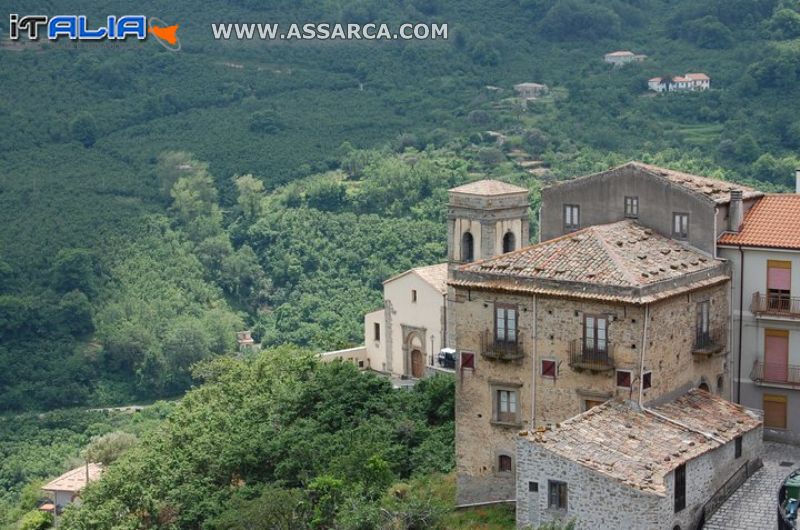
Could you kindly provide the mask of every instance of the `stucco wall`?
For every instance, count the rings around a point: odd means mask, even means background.
[[[431,353],[435,356],[444,345],[443,338],[443,314],[445,303],[443,294],[415,273],[411,272],[384,285],[384,298],[390,302],[386,310],[391,307],[391,319],[387,324],[391,348],[391,366],[386,369],[397,375],[411,375],[411,361],[410,356],[412,348],[419,348],[422,353],[425,367],[431,365]],[[418,299],[413,303],[412,293],[416,289]],[[417,340],[412,339],[412,335],[416,335]],[[414,340],[415,346],[411,345]]]
[[[750,309],[753,293],[758,292],[764,294],[766,290],[768,260],[792,261],[792,296],[800,296],[800,252],[744,248],[744,274],[742,278],[741,256],[738,248],[719,247],[719,257],[729,260],[732,266],[731,309],[732,344],[731,351],[732,399],[737,399],[737,379],[740,371],[738,366],[740,318],[742,335],[741,364],[741,404],[752,408],[763,409],[763,394],[781,395],[787,397],[787,430],[765,429],[765,438],[800,444],[800,415],[790,413],[800,409],[800,388],[776,384],[754,383],[750,376],[755,361],[764,359],[765,329],[789,330],[789,365],[800,365],[800,318],[773,317],[765,314],[757,318]],[[740,313],[740,283],[743,296]]]
[[[542,190],[540,221],[541,241],[548,240],[563,234],[563,204],[576,204],[580,206],[580,228],[624,220],[624,196],[639,196],[639,222],[668,237],[672,235],[672,212],[686,212],[690,214],[688,243],[710,254],[714,253],[716,244],[715,225],[715,204],[710,200],[692,193],[662,178],[652,177],[632,168],[622,168],[591,178],[582,178],[553,185]]]
[[[387,371],[386,346],[386,317],[384,308],[367,314],[364,316],[364,340],[366,351],[366,356],[368,364],[368,368],[383,372]],[[380,335],[378,340],[375,340],[374,329],[375,324],[380,325]]]

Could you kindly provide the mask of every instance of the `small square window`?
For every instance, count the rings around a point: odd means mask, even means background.
[[[568,505],[567,498],[568,493],[567,488],[567,484],[564,482],[550,480],[552,481],[548,481],[548,509],[567,510]]]
[[[465,369],[474,369],[474,357],[475,359],[474,353],[465,352],[461,352],[461,366],[462,370]]]
[[[685,213],[673,212],[673,218],[672,237],[679,239],[688,239],[689,223],[689,214]]]
[[[495,403],[496,407],[495,414],[495,421],[506,423],[516,423],[518,420],[518,399],[517,392],[513,390],[498,389],[500,390],[496,390],[496,399]]]
[[[544,377],[555,378],[557,374],[557,366],[556,361],[543,359],[541,362],[541,375]]]
[[[580,209],[579,205],[569,204],[565,204],[563,212],[564,218],[564,230],[568,232],[578,230],[580,227]]]
[[[645,372],[642,377],[642,388],[645,390],[650,389],[652,385],[652,372]]]
[[[737,459],[741,457],[742,455],[742,436],[738,436],[735,440],[735,458]]]
[[[499,455],[498,470],[501,472],[512,472],[512,460],[511,456],[507,455]]]
[[[528,488],[529,492],[538,492],[538,482],[529,482],[528,484]]]
[[[629,388],[631,387],[631,371],[623,370],[616,370],[616,383],[618,387]]]
[[[625,217],[630,218],[638,218],[639,214],[639,200],[638,196],[626,196],[624,199],[624,211]]]
[[[417,302],[417,290],[412,290],[412,302],[415,303]]]

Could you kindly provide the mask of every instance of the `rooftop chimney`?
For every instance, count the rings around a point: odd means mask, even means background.
[[[728,228],[730,232],[739,233],[743,220],[743,196],[741,190],[731,190],[730,194],[729,217],[729,226]]]
[[[796,169],[795,171],[796,183],[796,189],[795,193],[800,194],[800,169]]]

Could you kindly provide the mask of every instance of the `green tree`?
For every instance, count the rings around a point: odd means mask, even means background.
[[[738,138],[734,143],[734,152],[737,159],[742,162],[747,163],[753,162],[759,155],[759,146],[751,134],[744,134]]]
[[[77,290],[90,294],[95,293],[96,267],[95,256],[91,250],[76,248],[66,248],[58,251],[53,262],[52,269],[53,287],[61,292]]]
[[[266,486],[258,497],[250,499],[237,495],[228,503],[225,510],[211,520],[204,528],[211,530],[302,530],[310,528],[310,505],[302,491],[297,489],[288,490],[277,487]]]
[[[262,181],[249,174],[238,177],[234,177],[234,181],[238,192],[237,202],[245,219],[251,221],[261,215],[264,190],[264,185]]]
[[[133,434],[122,431],[116,431],[93,437],[87,447],[83,450],[82,455],[87,462],[101,463],[105,466],[112,464],[135,445],[137,441],[137,437]]]
[[[155,171],[156,176],[158,180],[160,193],[163,198],[168,199],[171,197],[171,192],[174,185],[180,178],[200,174],[208,174],[208,164],[198,160],[190,153],[182,151],[167,151],[159,154],[157,160]]]
[[[58,304],[58,308],[60,319],[60,326],[72,334],[80,336],[94,331],[94,327],[92,317],[92,308],[88,298],[84,293],[77,290],[73,290],[64,294]]]
[[[776,11],[769,22],[769,27],[779,39],[792,39],[800,36],[800,13],[792,9],[784,8]]]
[[[19,530],[44,530],[52,527],[54,521],[52,514],[38,510],[34,510],[25,514],[19,524]]]
[[[87,112],[80,112],[70,123],[70,132],[73,139],[81,143],[84,147],[89,148],[93,146],[96,140],[97,128],[93,115]]]

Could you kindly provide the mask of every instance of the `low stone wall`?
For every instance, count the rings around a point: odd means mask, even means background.
[[[370,368],[367,353],[366,346],[360,346],[358,347],[321,353],[318,355],[323,362],[330,362],[336,360],[340,360],[353,363],[361,369],[366,369]]]

